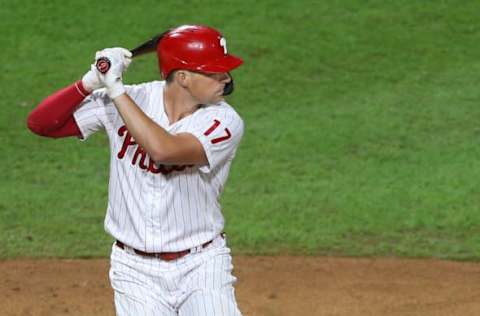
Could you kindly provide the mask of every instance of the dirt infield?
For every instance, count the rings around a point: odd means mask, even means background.
[[[238,257],[234,258],[235,274],[239,279],[237,286],[237,298],[243,314],[247,316],[320,315],[386,315],[390,316],[405,315],[439,316],[444,315],[480,315],[480,264],[425,260],[369,259],[359,259],[316,257]],[[0,262],[0,315],[113,315],[112,293],[108,279],[108,260],[22,260]]]

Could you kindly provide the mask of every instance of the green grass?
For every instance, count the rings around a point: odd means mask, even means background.
[[[235,253],[260,254],[295,253],[319,255],[427,257],[480,260],[480,128],[477,121],[480,116],[480,37],[479,4],[472,1],[299,1],[279,5],[278,1],[143,1],[118,6],[111,3],[49,1],[9,2],[0,9],[2,28],[0,78],[2,84],[0,140],[3,145],[0,193],[0,257],[108,256],[111,239],[102,229],[106,203],[108,166],[107,140],[100,134],[83,144],[74,139],[50,140],[33,136],[25,127],[25,116],[45,95],[79,78],[87,70],[95,51],[107,46],[133,47],[158,32],[182,23],[201,23],[220,28],[227,38],[229,50],[245,59],[245,65],[235,72],[237,89],[230,100],[245,120],[246,131],[222,199],[230,243]],[[154,55],[135,60],[126,76],[127,83],[158,79]]]

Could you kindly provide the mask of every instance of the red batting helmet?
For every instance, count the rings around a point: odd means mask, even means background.
[[[167,32],[162,35],[156,48],[160,70],[163,78],[166,78],[173,70],[182,69],[210,73],[221,73],[228,72],[240,66],[243,62],[240,58],[227,53],[226,41],[221,33],[214,29],[206,26],[192,25],[183,25]]]

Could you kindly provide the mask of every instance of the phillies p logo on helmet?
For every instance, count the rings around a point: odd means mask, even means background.
[[[227,46],[226,39],[223,37],[221,37],[220,42],[220,46],[223,47],[224,53],[225,55],[229,54],[227,52]]]

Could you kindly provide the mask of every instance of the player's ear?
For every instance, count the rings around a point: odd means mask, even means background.
[[[175,80],[181,87],[186,88],[189,86],[190,76],[188,75],[191,75],[187,72],[183,70],[178,70],[175,74]]]

